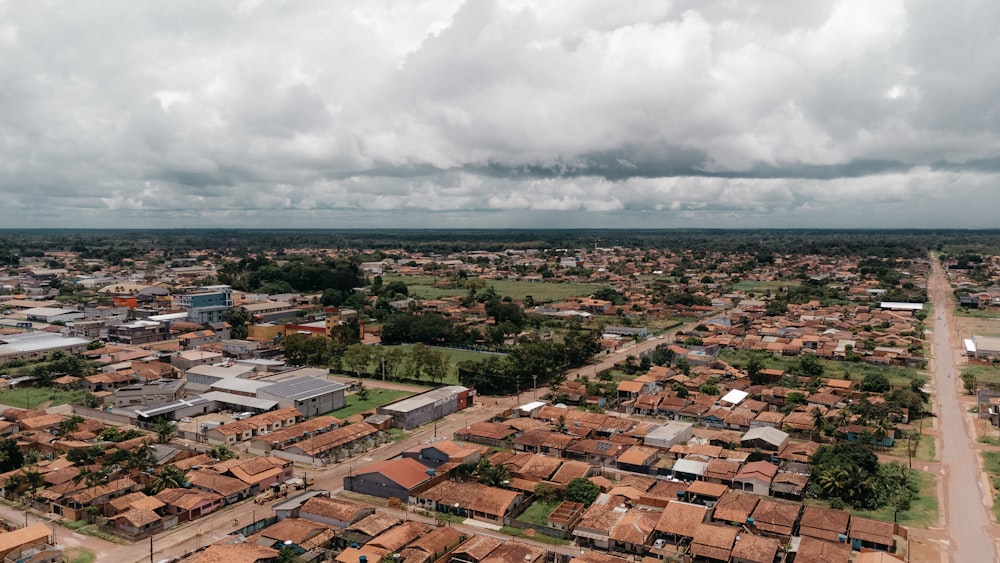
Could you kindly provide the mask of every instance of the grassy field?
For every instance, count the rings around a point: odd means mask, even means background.
[[[547,525],[547,518],[560,503],[559,501],[555,501],[545,502],[536,500],[533,504],[521,514],[517,519],[522,521],[544,526]]]
[[[503,526],[500,531],[501,533],[509,535],[528,539],[545,544],[560,546],[569,545],[570,541],[549,536],[539,533],[530,534],[526,532],[532,532],[535,530],[525,530],[508,526]]]
[[[996,311],[975,309],[968,309],[961,307],[957,307],[955,310],[955,314],[960,317],[984,319],[1000,319],[1000,311]]]
[[[96,560],[96,554],[92,551],[88,549],[79,547],[75,547],[73,548],[69,548],[64,551],[64,558],[67,563],[91,563]]]
[[[915,454],[913,459],[928,462],[936,462],[936,449],[933,437],[929,435],[922,435],[918,443]],[[908,458],[908,439],[897,438],[892,448],[888,449],[889,454],[897,457],[904,458]]]
[[[779,290],[783,287],[791,287],[800,285],[800,280],[756,281],[744,281],[738,282],[732,286],[733,290],[761,292],[769,291],[774,292]]]
[[[969,373],[974,374],[977,380],[981,383],[990,384],[1000,384],[1000,367],[988,366],[970,366],[965,368],[961,372],[963,375]]]
[[[67,391],[48,388],[23,388],[4,391],[0,392],[0,403],[19,408],[37,408],[41,406],[55,406],[77,401],[83,401],[88,393],[81,390]]]
[[[984,469],[989,475],[993,490],[994,502],[992,509],[995,521],[1000,522],[1000,451],[985,451],[981,453],[983,460]]]
[[[909,387],[910,381],[920,376],[917,369],[892,366],[876,366],[858,362],[839,362],[819,359],[819,363],[824,367],[823,377],[851,379],[853,381],[861,381],[867,373],[883,373],[889,380],[891,385],[898,387]],[[766,355],[763,362],[767,368],[780,369],[787,371],[797,365],[800,360],[796,357],[789,357]],[[726,350],[721,355],[722,359],[738,367],[745,366],[750,356],[750,352]]]
[[[369,396],[367,400],[361,400],[357,394],[351,394],[346,397],[346,406],[340,409],[327,413],[328,414],[338,418],[343,419],[353,415],[388,404],[395,401],[412,395],[412,393],[405,391],[373,388],[369,388]]]
[[[926,528],[938,524],[939,510],[937,495],[936,477],[930,473],[912,470],[920,486],[920,492],[918,497],[912,502],[909,510],[896,513],[896,520],[899,524],[916,527]],[[863,511],[851,510],[856,515],[891,522],[893,521],[893,511],[891,507],[884,507],[877,511]]]
[[[523,300],[530,295],[536,303],[542,303],[560,301],[572,297],[587,297],[606,285],[597,283],[565,283],[533,282],[513,280],[485,280],[487,287],[492,286],[499,296],[508,296],[515,300]],[[383,276],[383,282],[401,281],[406,283],[411,296],[429,299],[437,299],[442,297],[467,294],[468,290],[464,288],[441,288],[433,286],[438,279],[430,276]]]

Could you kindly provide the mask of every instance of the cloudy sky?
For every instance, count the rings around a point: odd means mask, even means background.
[[[1000,227],[1000,20],[1000,1],[648,1],[306,1],[0,1],[0,226],[5,227],[850,227]]]

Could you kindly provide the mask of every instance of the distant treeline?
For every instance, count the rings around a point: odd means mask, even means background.
[[[78,230],[0,230],[0,264],[16,264],[20,257],[42,256],[45,251],[78,251],[82,258],[100,258],[116,264],[127,259],[136,259],[151,251],[162,251],[165,259],[184,258],[190,250],[208,250],[242,257],[276,249],[297,248],[372,249],[446,254],[473,250],[498,251],[509,249],[571,249],[617,246],[642,249],[665,249],[675,252],[712,252],[761,254],[813,254],[829,256],[872,256],[886,258],[910,258],[924,255],[931,249],[949,252],[994,252],[1000,249],[1000,230],[924,230],[708,229],[521,229],[514,230],[428,229],[286,230],[274,229]]]

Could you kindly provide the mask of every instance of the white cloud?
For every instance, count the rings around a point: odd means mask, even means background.
[[[170,226],[287,224],[317,226],[543,226],[698,226],[699,220],[744,226],[994,226],[988,215],[1000,166],[1000,113],[995,108],[1000,72],[994,61],[1000,42],[993,30],[1000,6],[987,1],[964,3],[841,0],[770,2],[681,1],[626,4],[601,0],[560,3],[529,1],[228,2],[219,1],[0,4],[0,193],[5,199],[0,221],[9,226]],[[979,202],[974,210],[956,204],[959,196]]]

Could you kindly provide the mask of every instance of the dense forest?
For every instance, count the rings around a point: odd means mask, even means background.
[[[741,230],[719,229],[618,229],[456,230],[434,229],[412,230],[298,230],[294,229],[60,230],[0,230],[0,265],[15,264],[23,257],[41,257],[45,251],[78,251],[82,258],[102,258],[114,264],[159,250],[163,260],[185,257],[190,250],[207,250],[229,255],[248,258],[267,250],[286,248],[312,248],[397,250],[443,254],[475,250],[496,251],[504,249],[622,247],[762,254],[813,254],[831,256],[869,256],[885,258],[907,258],[923,255],[930,249],[954,253],[1000,253],[1000,230],[817,230],[805,229]]]

